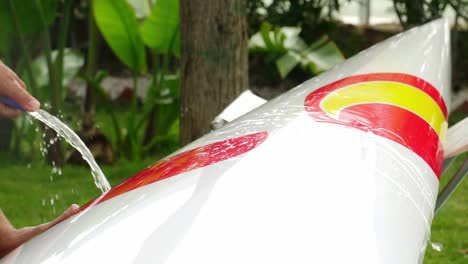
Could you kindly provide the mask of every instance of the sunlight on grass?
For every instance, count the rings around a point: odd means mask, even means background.
[[[21,227],[39,224],[53,219],[58,216],[73,203],[82,205],[101,193],[94,184],[90,171],[86,166],[68,165],[62,169],[62,175],[53,174],[51,168],[40,163],[26,164],[21,164],[20,162],[6,161],[4,156],[0,162],[0,184],[1,188],[0,197],[0,206],[15,227]],[[135,162],[124,161],[112,166],[103,166],[102,168],[113,187],[127,178],[132,176],[151,164],[156,159],[146,159],[146,160]]]

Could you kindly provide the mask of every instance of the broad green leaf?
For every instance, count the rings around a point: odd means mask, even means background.
[[[5,63],[5,59],[9,56],[10,49],[13,43],[12,43],[10,34],[7,33],[0,30],[0,56]]]
[[[175,37],[174,42],[172,46],[172,54],[178,58],[180,57],[180,26],[179,26],[176,33],[174,34],[178,34]]]
[[[281,32],[284,37],[284,47],[289,50],[302,51],[307,48],[307,44],[305,42],[299,35],[301,31],[301,28],[293,27],[281,27]]]
[[[264,41],[260,32],[258,32],[253,35],[252,36],[249,40],[248,46],[249,50],[253,51],[260,50],[265,50],[266,48],[265,42]]]
[[[272,29],[272,26],[268,23],[263,23],[260,31],[253,35],[249,40],[249,49],[252,51],[275,52],[287,52],[288,50],[292,50],[301,51],[307,48],[306,43],[299,36],[301,29],[296,27],[286,27],[276,28]]]
[[[145,44],[153,49],[156,53],[167,54],[172,51],[175,43],[180,43],[179,30],[180,19],[179,16],[179,1],[175,0],[158,0],[154,6],[150,15],[143,24],[141,28],[141,33]],[[173,54],[177,56],[178,52]]]
[[[45,29],[37,8],[36,3],[41,5],[47,25],[50,25],[55,19],[57,7],[57,0],[0,0],[0,22],[2,34],[9,34],[18,32],[15,23],[17,17],[18,25],[22,33],[26,34],[38,32]]]
[[[150,3],[148,0],[127,0],[128,2],[133,8],[138,19],[143,19],[149,16],[151,12],[151,8]]]
[[[70,82],[78,73],[82,68],[85,62],[84,56],[79,51],[70,49],[66,49],[64,50],[63,73],[62,86],[64,87],[68,86]],[[55,62],[57,52],[55,50],[52,55]]]
[[[267,23],[263,23],[261,26],[260,33],[266,48],[266,49],[271,50],[275,49],[274,48],[274,45],[272,39],[273,32],[271,32],[272,27],[271,24]]]
[[[317,74],[321,72],[325,71],[344,61],[344,57],[341,52],[333,41],[327,41],[325,44],[315,49],[310,49],[310,48],[303,53],[304,60],[302,62],[303,66],[308,66],[312,73]],[[313,48],[314,44],[311,45]]]
[[[157,116],[156,121],[156,125],[159,129],[158,134],[162,136],[167,134],[171,127],[173,123],[177,120],[179,113],[179,100],[178,102],[179,95],[180,75],[168,75],[164,77],[164,86],[159,97],[156,101],[157,105],[156,112]]]
[[[277,28],[273,29],[272,25],[266,22],[261,25],[260,31],[253,35],[249,40],[248,46],[251,51],[272,52],[277,52],[283,50],[283,45],[281,44],[285,42],[280,38],[282,38],[280,30]]]
[[[171,75],[167,75],[164,77],[165,83],[165,84],[169,90],[169,96],[171,96],[173,98],[177,98],[179,97],[180,83],[180,76],[177,74],[173,74]]]
[[[62,82],[63,87],[66,87],[70,82],[77,74],[84,64],[84,56],[78,51],[70,49],[64,49],[63,73],[63,77]],[[45,55],[41,55],[33,61],[31,66],[37,85],[41,88],[47,87],[50,83],[48,71],[47,61]],[[58,55],[58,51],[54,50],[51,55],[53,63],[55,63]],[[66,95],[66,89],[63,89],[62,94],[62,100]],[[27,79],[27,75],[23,73],[24,78]],[[45,91],[47,97],[47,88]]]
[[[278,71],[283,79],[301,62],[301,58],[300,57],[297,53],[293,52],[288,52],[276,61],[276,66]]]
[[[139,72],[146,72],[146,64],[145,49],[142,38],[139,32],[138,22],[133,9],[126,0],[93,0],[93,7],[96,23],[104,38],[113,51],[121,61],[133,70]]]
[[[268,23],[263,23],[260,30],[249,39],[249,52],[261,52],[266,54],[265,62],[274,61],[281,78],[285,78],[299,63],[303,68],[308,68],[314,75],[331,68],[345,59],[334,43],[327,38],[321,38],[308,47],[304,40],[299,36],[301,29],[297,27],[288,27],[274,28]]]
[[[320,47],[324,45],[329,41],[330,41],[328,37],[326,36],[324,36],[322,37],[313,43],[307,48],[310,50],[315,50],[320,48]]]

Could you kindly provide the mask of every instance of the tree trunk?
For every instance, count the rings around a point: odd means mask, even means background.
[[[246,6],[245,0],[181,0],[181,76],[180,107],[180,134],[181,144],[186,144],[198,138],[209,131],[211,121],[233,100],[245,89],[248,88],[248,64]]]

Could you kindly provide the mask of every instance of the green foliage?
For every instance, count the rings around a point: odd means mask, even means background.
[[[23,34],[28,34],[40,32],[53,22],[56,16],[57,4],[57,0],[26,0],[22,1],[10,0],[0,0],[0,23],[1,27],[0,34],[0,52],[4,59],[8,60],[12,47],[12,39],[17,36]],[[37,6],[36,4],[40,5],[43,11],[46,24],[45,26],[41,18],[38,14]]]
[[[1,34],[11,34],[20,31],[25,34],[33,33],[41,31],[45,29],[37,10],[36,4],[41,5],[46,23],[48,26],[53,22],[56,16],[57,8],[57,0],[1,0],[0,3],[0,16]],[[19,20],[17,25],[15,20]]]
[[[154,0],[153,1],[145,0],[127,0],[130,5],[132,6],[135,11],[136,17],[139,19],[143,19],[149,16],[151,12],[151,5]]]
[[[70,49],[65,49],[64,52],[63,66],[62,85],[67,86],[70,82],[77,74],[80,71],[84,64],[84,57],[79,51]],[[49,74],[48,73],[49,71],[46,59],[46,55],[42,54],[33,61],[31,65],[32,71],[35,78],[35,81],[39,88],[43,88],[41,89],[46,93],[43,94],[44,98],[49,98],[49,90],[47,89],[50,84]],[[54,49],[51,54],[52,62],[56,64],[59,51]],[[66,90],[62,88],[61,93],[60,100],[64,100],[66,95]],[[22,74],[24,80],[30,81],[26,73]]]
[[[180,24],[179,11],[179,1],[169,0],[158,0],[153,8],[150,16],[146,19],[141,27],[141,32],[144,42],[148,47],[152,48],[154,52],[162,54],[167,54],[170,52],[176,56],[180,56],[179,44],[180,42],[179,28]]]
[[[137,72],[145,72],[147,67],[146,63],[145,50],[144,44],[141,36],[139,33],[139,27],[137,19],[133,9],[126,0],[93,0],[93,6],[94,16],[98,27],[107,42],[119,59],[134,71]]]
[[[140,121],[147,119],[152,110],[154,110],[155,116],[154,115],[155,121],[156,132],[154,136],[146,145],[143,150],[145,152],[149,152],[156,146],[161,144],[169,138],[174,138],[174,124],[177,123],[179,115],[179,98],[180,76],[172,74],[167,74],[162,77],[160,86],[161,88],[157,90],[155,98],[147,101],[152,103],[145,105],[146,109],[145,114]]]
[[[254,34],[261,25],[266,22],[276,26],[299,27],[303,29],[303,31],[309,33],[302,36],[308,43],[314,39],[309,39],[308,34],[322,35],[326,33],[331,25],[330,24],[333,17],[333,13],[339,10],[343,2],[347,2],[350,0],[312,0],[300,1],[278,0],[265,1],[263,0],[248,0],[247,10],[250,35]]]
[[[119,151],[122,156],[131,160],[135,160],[148,154],[158,145],[170,138],[174,138],[172,129],[178,118],[179,96],[179,87],[180,79],[178,75],[163,74],[158,76],[159,78],[153,78],[152,83],[149,88],[148,94],[141,108],[136,110],[144,113],[137,115],[137,111],[131,107],[126,120],[123,116],[120,109],[116,107],[105,91],[101,84],[102,80],[107,76],[104,72],[100,72],[95,79],[87,79],[88,84],[97,92],[101,106],[111,120],[113,137],[113,149]],[[150,123],[148,122],[153,122],[157,129],[157,133],[153,135],[149,141],[145,142],[147,135],[145,129]],[[157,113],[153,120],[149,117],[152,112]],[[135,144],[138,144],[139,148],[135,148]],[[129,123],[130,118],[134,121]]]
[[[282,78],[286,78],[291,71],[299,65],[304,69],[308,69],[313,76],[331,68],[344,60],[344,57],[334,42],[325,37],[320,39],[308,46],[304,40],[299,35],[302,29],[295,27],[280,27],[273,28],[269,23],[263,23],[261,30],[252,36],[249,41],[249,46],[250,52],[257,53],[261,53],[265,54],[267,62],[274,62],[278,72]]]
[[[97,90],[101,98],[108,101],[106,108],[108,112],[113,118],[116,149],[121,150],[125,156],[131,159],[137,159],[152,149],[157,142],[151,138],[159,138],[154,132],[154,126],[160,136],[162,132],[167,132],[178,116],[178,101],[172,96],[174,89],[170,89],[171,80],[173,79],[168,70],[171,55],[180,56],[180,43],[179,28],[180,22],[178,1],[168,0],[157,0],[148,16],[142,15],[142,22],[139,26],[135,14],[140,8],[133,9],[125,0],[114,1],[106,0],[95,0],[93,4],[94,14],[98,27],[108,44],[123,63],[130,67],[133,72],[134,85],[133,89],[136,91],[138,73],[142,73],[142,67],[146,68],[146,62],[140,64],[146,56],[145,43],[151,50],[151,54],[154,59],[152,65],[152,80],[141,107],[138,104],[137,92],[133,92],[133,98],[125,125],[117,121],[116,114],[100,84],[101,79],[88,77],[88,83]],[[131,2],[135,8],[146,4],[136,0]],[[138,118],[137,112],[143,111],[142,117]],[[162,97],[170,95],[171,100]],[[117,20],[119,25],[115,26]],[[178,86],[178,76],[176,82]]]
[[[455,4],[453,3],[457,1],[449,0],[431,0],[427,1],[421,0],[393,0],[394,9],[397,15],[402,26],[409,27],[419,25],[437,18],[441,18],[445,10],[450,4]]]
[[[33,95],[42,101],[46,100],[50,102],[52,113],[57,113],[63,101],[65,91],[62,85],[63,81],[68,82],[70,78],[74,76],[83,63],[76,60],[69,54],[64,58],[65,43],[67,42],[69,20],[73,11],[71,7],[74,0],[59,1],[55,0],[27,0],[23,1],[4,0],[0,2],[0,22],[2,26],[0,33],[0,40],[8,40],[9,44],[1,46],[1,52],[11,62],[17,63],[17,71],[27,83]],[[24,122],[16,122],[13,150],[18,153],[21,139],[29,138],[31,130]],[[57,35],[58,45],[56,45],[49,31],[49,27],[56,22],[58,11],[62,14],[60,21],[57,25],[60,33]],[[63,159],[63,155],[48,156],[50,162],[54,161],[59,165]],[[58,144],[53,146],[54,150],[49,153],[62,153],[61,148]],[[39,60],[35,62],[31,61],[33,55],[39,54]],[[13,45],[13,40],[17,41],[15,44],[19,44],[20,52],[17,52],[17,47]],[[70,72],[70,67],[76,69]],[[58,49],[54,53],[53,48]],[[67,69],[62,69],[66,65]]]

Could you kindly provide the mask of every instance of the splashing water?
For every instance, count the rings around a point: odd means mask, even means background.
[[[438,251],[436,252],[441,252],[443,249],[443,245],[441,243],[435,242],[430,242],[430,244],[433,250]]]
[[[96,186],[103,192],[110,191],[111,187],[107,179],[98,165],[94,159],[93,155],[76,133],[72,130],[66,125],[54,116],[45,111],[40,109],[36,112],[29,112],[29,114],[38,120],[42,122],[54,130],[70,144],[77,150],[80,152],[84,160],[89,164],[94,180]]]

